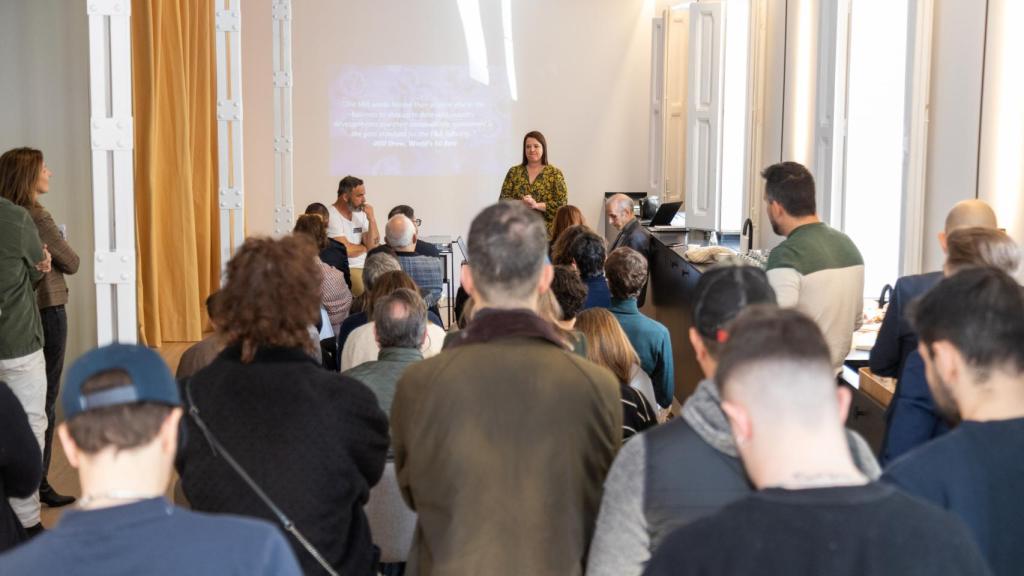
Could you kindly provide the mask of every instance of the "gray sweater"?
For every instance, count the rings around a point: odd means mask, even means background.
[[[744,471],[725,415],[721,409],[717,388],[712,380],[704,380],[683,406],[681,418],[650,430],[624,445],[617,456],[605,481],[603,497],[588,560],[587,575],[620,576],[640,575],[655,548],[673,529],[713,513],[754,490]],[[869,478],[876,479],[881,471],[867,443],[857,433],[847,430],[847,438],[855,464]]]

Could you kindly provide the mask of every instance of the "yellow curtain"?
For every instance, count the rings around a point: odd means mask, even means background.
[[[214,0],[132,0],[133,101],[135,126],[135,178],[138,310],[140,340],[151,346],[159,346],[164,341],[193,341],[201,339],[206,322],[205,299],[219,285],[219,223],[217,197],[216,57],[214,39]]]

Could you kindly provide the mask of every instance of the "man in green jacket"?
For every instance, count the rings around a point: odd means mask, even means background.
[[[43,351],[43,332],[34,289],[50,269],[51,261],[49,253],[41,243],[36,227],[28,211],[4,198],[0,198],[0,381],[6,382],[21,403],[28,417],[30,425],[42,451],[47,421],[45,410],[45,399],[47,384]],[[10,505],[30,535],[41,531],[39,497],[38,492],[26,499],[10,498]]]
[[[502,202],[487,208],[473,220],[468,239],[469,270],[463,269],[462,283],[479,307],[468,327],[439,355],[410,366],[399,381],[390,416],[398,482],[407,503],[419,514],[409,561],[410,573],[426,576],[433,574],[508,576],[582,575],[601,497],[603,480],[620,444],[622,414],[618,383],[612,373],[572,353],[561,333],[536,313],[540,294],[548,290],[554,272],[546,261],[547,239],[543,220],[519,203]]]

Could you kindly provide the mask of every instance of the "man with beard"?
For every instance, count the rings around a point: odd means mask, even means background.
[[[851,347],[853,333],[861,325],[864,285],[864,263],[861,254],[849,237],[821,222],[816,213],[815,186],[813,177],[803,165],[795,162],[783,162],[768,167],[761,173],[766,181],[766,205],[769,220],[775,233],[787,238],[771,251],[766,269],[770,283],[776,294],[779,306],[795,308],[812,318],[823,332],[829,345],[833,370],[837,375]]]
[[[924,361],[928,384],[938,410],[950,421],[961,421],[955,430],[912,451],[896,461],[886,470],[883,479],[959,515],[967,524],[995,575],[1019,574],[1024,566],[1024,547],[1019,546],[1024,536],[1024,502],[1019,493],[1024,480],[1024,464],[1016,458],[1024,449],[1024,327],[1024,294],[1018,284],[1006,273],[988,266],[959,271],[925,294],[912,313],[919,340],[918,349]]]
[[[336,202],[328,207],[329,215],[327,230],[327,235],[345,245],[347,251],[351,278],[351,289],[353,296],[357,297],[363,293],[364,289],[362,274],[367,252],[379,244],[379,233],[372,206],[366,202],[366,193],[363,180],[353,176],[345,176],[339,183]]]

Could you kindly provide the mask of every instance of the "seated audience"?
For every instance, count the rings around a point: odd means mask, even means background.
[[[747,305],[776,302],[764,270],[756,267],[725,266],[711,269],[702,275],[696,286],[689,338],[705,377],[682,406],[681,416],[651,430],[623,447],[616,459],[606,480],[602,506],[589,558],[587,574],[601,576],[637,576],[655,549],[673,529],[690,523],[750,494],[753,488],[743,468],[732,432],[722,407],[715,376],[728,325]],[[846,440],[857,467],[869,478],[877,478],[880,471],[868,444],[852,431],[846,431]]]
[[[604,272],[604,265],[606,254],[604,240],[592,232],[586,232],[575,239],[570,247],[573,265],[586,285],[588,290],[587,298],[584,303],[583,310],[595,307],[609,308],[611,304],[611,298]]]
[[[8,497],[24,498],[35,492],[39,487],[42,475],[42,458],[38,443],[29,425],[27,416],[21,403],[6,384],[0,381],[0,553],[9,549],[30,538],[8,501]],[[0,559],[0,567],[4,563]]]
[[[338,335],[339,349],[343,346],[344,339],[351,330],[366,323],[368,319],[365,313],[365,304],[369,297],[368,293],[377,277],[388,271],[400,271],[401,267],[395,254],[386,244],[382,244],[368,254],[364,265],[363,280],[365,289],[364,293],[353,299],[353,303],[350,309],[350,314],[343,322]],[[386,247],[387,251],[381,249]]]
[[[418,232],[421,225],[421,220],[415,216],[413,208],[407,205],[398,205],[391,209],[388,215],[389,220],[396,215],[401,214],[405,216],[414,223],[417,231],[417,236],[415,252],[420,255],[437,258],[441,258],[441,253],[435,245],[419,238]]]
[[[928,384],[938,410],[949,422],[960,422],[954,430],[906,454],[886,468],[884,479],[914,495],[954,512],[966,522],[996,576],[1019,574],[1024,566],[1024,549],[1020,544],[1024,535],[1024,502],[1019,493],[1024,481],[1024,465],[1017,459],[1024,447],[1024,296],[1016,281],[998,269],[977,266],[957,272],[924,295],[911,314],[920,341],[918,349],[924,361]]]
[[[576,319],[581,310],[587,294],[587,288],[578,275],[570,266],[556,265],[553,269],[553,276],[549,291],[555,299],[561,311],[561,315],[557,322],[560,328],[570,334],[570,342],[575,353],[586,357],[586,338],[581,331],[575,329]]]
[[[637,299],[646,285],[648,266],[646,258],[631,248],[623,247],[615,250],[610,254],[605,264],[608,285],[611,296],[611,305],[609,309],[621,325],[639,357],[641,367],[653,382],[658,407],[671,408],[674,391],[674,370],[671,339],[668,329],[661,323],[640,313]]]
[[[552,272],[546,261],[547,234],[544,220],[520,203],[503,202],[484,209],[473,221],[468,236],[469,267],[463,268],[462,282],[478,306],[465,332],[467,336],[439,355],[410,366],[399,381],[391,411],[397,478],[405,500],[419,515],[409,562],[417,575],[466,574],[551,576],[582,573],[601,493],[601,481],[620,444],[622,413],[617,382],[609,372],[568,351],[551,325],[536,314],[538,295],[548,289]]]
[[[327,311],[334,333],[337,333],[341,323],[348,315],[353,299],[351,291],[345,281],[342,273],[318,257],[316,261],[320,270],[320,285],[321,303]],[[319,250],[323,250],[326,245],[328,239],[323,221],[317,215],[302,215],[297,220],[293,231],[311,240]]]
[[[178,387],[166,364],[155,351],[136,345],[112,344],[85,353],[68,371],[62,396],[65,421],[56,430],[70,465],[78,470],[82,493],[77,508],[65,513],[56,527],[0,557],[0,574],[72,574],[90,576],[195,574],[200,575],[300,575],[297,559],[277,528],[266,522],[225,515],[207,515],[177,507],[165,498],[179,444],[179,423],[183,413]]]
[[[573,205],[564,205],[557,209],[554,217],[549,252],[565,230],[572,226],[580,225],[588,226],[582,212],[579,208]]]
[[[208,334],[200,341],[189,347],[181,356],[175,374],[176,378],[180,379],[189,377],[208,365],[217,357],[224,348],[224,344],[216,330],[216,321],[212,313],[214,300],[218,292],[213,292],[206,299],[205,304],[210,323],[214,331]]]
[[[320,259],[343,273],[346,284],[350,289],[352,285],[350,268],[348,262],[348,254],[346,246],[333,238],[328,237],[326,245],[319,253]],[[326,206],[321,203],[311,203],[306,207],[305,214],[313,214],[319,216],[324,223],[326,232],[326,227],[329,221],[329,212]]]
[[[940,415],[926,381],[925,366],[921,354],[915,349],[909,353],[902,369],[901,377],[888,411],[888,425],[883,446],[883,455],[886,464],[919,446],[949,431],[949,425]],[[1012,276],[1018,272],[1021,260],[1021,251],[1014,241],[1004,232],[991,228],[956,228],[944,238],[947,255],[943,274],[948,277],[963,269],[975,266],[989,266],[1000,270]],[[916,332],[911,330],[911,334],[917,342]]]
[[[443,262],[440,258],[426,256],[416,253],[416,229],[412,221],[404,215],[399,214],[388,220],[385,229],[385,235],[386,243],[396,251],[399,262],[402,268],[422,290],[422,295],[429,308],[436,310],[442,293],[444,279]]]
[[[817,323],[799,311],[762,305],[743,311],[727,329],[716,377],[722,406],[744,468],[758,491],[671,533],[656,550],[644,573],[648,575],[745,574],[784,574],[788,576],[848,576],[868,574],[878,576],[986,574],[985,563],[962,522],[951,514],[884,484],[872,481],[853,462],[843,424],[851,398],[848,388],[836,386],[830,349]]]
[[[657,424],[657,415],[654,408],[654,392],[650,381],[640,368],[637,355],[619,324],[611,313],[602,308],[593,308],[583,311],[579,316],[576,324],[587,340],[586,357],[593,362],[610,370],[619,382],[623,413],[623,442],[635,435]]]
[[[361,364],[342,374],[364,383],[376,396],[378,402],[385,414],[389,414],[397,380],[408,366],[424,358],[419,349],[427,336],[426,305],[416,292],[406,288],[400,288],[374,302],[373,310],[373,329],[380,351],[376,360]]]
[[[225,285],[214,304],[214,315],[227,347],[213,363],[190,379],[191,402],[223,445],[269,497],[288,514],[298,528],[333,568],[342,574],[370,574],[375,568],[375,553],[363,508],[371,488],[382,476],[389,439],[387,418],[370,389],[357,381],[322,369],[307,357],[314,345],[306,328],[319,318],[319,284],[313,244],[293,236],[280,239],[249,238],[227,265]],[[276,519],[272,512],[210,446],[194,422],[187,422],[188,443],[182,449],[178,464],[183,492],[195,510]],[[319,563],[291,536],[290,542],[306,573],[321,573]]]
[[[374,323],[370,321],[355,329],[349,334],[341,351],[341,370],[345,371],[360,365],[377,359],[380,352],[380,348],[374,335]],[[375,280],[368,300],[366,314],[372,319],[378,301],[400,289],[404,288],[418,292],[418,286],[405,272],[397,271],[383,274]],[[441,351],[445,336],[444,329],[431,321],[427,327],[427,335],[419,348],[424,358],[430,358]]]
[[[587,232],[591,232],[590,228],[583,224],[578,224],[566,228],[551,245],[550,254],[550,258],[553,265],[561,265],[572,266],[573,262],[570,250],[573,241],[581,235]]]

